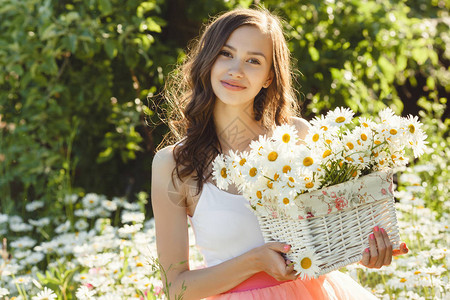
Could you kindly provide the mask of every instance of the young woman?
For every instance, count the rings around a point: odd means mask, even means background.
[[[346,275],[336,271],[312,280],[298,280],[292,265],[280,254],[289,252],[290,246],[280,242],[264,243],[256,218],[246,205],[246,201],[232,185],[227,191],[219,190],[211,180],[211,164],[216,155],[233,151],[248,151],[250,142],[265,134],[270,136],[274,126],[286,123],[295,125],[300,138],[304,138],[308,130],[307,122],[296,116],[296,103],[291,82],[290,54],[278,19],[264,9],[237,9],[221,15],[208,26],[183,66],[179,75],[174,81],[177,93],[169,95],[179,114],[177,122],[172,124],[172,131],[179,138],[176,143],[157,152],[153,161],[152,172],[152,198],[159,260],[167,275],[166,291],[173,297],[182,294],[184,300],[205,298],[212,299],[369,299],[376,298]],[[379,268],[392,262],[392,246],[385,231],[376,227],[368,239],[370,246],[363,254],[362,264],[370,268]],[[196,270],[189,269],[188,218],[195,232],[197,245],[205,259],[207,267]]]

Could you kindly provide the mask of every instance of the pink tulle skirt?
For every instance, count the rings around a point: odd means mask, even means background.
[[[207,298],[209,300],[270,300],[274,299],[279,300],[290,300],[294,299],[309,300],[374,300],[378,299],[372,294],[347,275],[338,271],[334,271],[315,279],[287,281],[281,283],[265,273],[259,273],[251,277],[236,287],[226,293]]]

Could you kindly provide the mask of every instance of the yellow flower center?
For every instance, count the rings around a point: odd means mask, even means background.
[[[227,170],[224,166],[221,170],[221,177],[223,178],[227,178]]]
[[[412,124],[411,124],[408,126],[410,133],[414,133],[415,131],[415,126]]]
[[[284,143],[288,143],[290,140],[290,135],[286,133],[282,136],[282,140]]]
[[[397,158],[397,156],[395,155],[391,155],[392,160],[393,159]]]
[[[350,157],[349,157],[344,158],[348,161],[353,162],[354,160]]]
[[[367,135],[363,133],[361,135],[361,139],[364,141],[368,140],[367,139]]]
[[[309,269],[311,267],[312,263],[311,259],[307,257],[306,257],[302,259],[300,264],[303,269]]]
[[[341,116],[337,117],[335,121],[337,122],[335,123],[341,123],[345,121],[346,120],[345,117]]]
[[[283,203],[286,205],[290,203],[288,202],[290,202],[288,198],[284,198],[283,201]]]
[[[306,157],[305,159],[304,157],[303,164],[305,166],[311,166],[313,163],[314,162],[312,158],[310,157]]]
[[[421,271],[415,271],[414,274],[415,275],[421,274]]]
[[[369,125],[368,124],[364,122],[364,123],[361,124],[365,127],[369,127]]]
[[[405,278],[401,278],[400,281],[402,283],[406,282],[408,280]]]
[[[262,192],[261,191],[257,191],[256,194],[257,198],[262,199]]]
[[[349,149],[352,150],[354,147],[353,143],[349,142],[346,144]]]
[[[139,261],[136,265],[136,267],[143,267],[143,264],[140,262]]]
[[[330,155],[331,155],[332,151],[331,153],[331,150],[328,150],[324,151],[324,152],[322,157],[325,158]]]
[[[373,142],[377,145],[381,144],[381,141],[377,140],[376,140]]]
[[[327,144],[331,144],[333,142],[329,139],[327,139],[326,142]]]
[[[277,159],[278,155],[278,153],[274,151],[273,151],[269,153],[268,158],[269,161],[275,161]]]
[[[321,126],[320,129],[324,130],[322,131],[327,131],[328,130],[328,126],[327,128],[325,125]]]
[[[273,188],[273,182],[269,180],[267,183],[267,187],[271,189]]]
[[[249,171],[249,175],[252,177],[256,176],[257,170],[255,167],[251,168]]]
[[[239,162],[240,166],[242,166],[246,163],[246,159],[244,158],[242,158]]]
[[[378,154],[378,152],[373,152],[373,156],[376,157],[378,157],[379,152]]]
[[[352,173],[352,177],[356,177],[357,173],[357,171],[355,171]]]
[[[274,180],[276,181],[279,177],[278,173],[275,173],[274,176]]]
[[[289,165],[285,165],[282,170],[284,172],[282,173],[286,173],[290,171],[291,171],[291,167]]]
[[[397,134],[397,130],[396,129],[392,129],[389,131],[391,135],[396,135]]]
[[[305,184],[305,187],[308,188],[313,188],[314,187],[314,183],[313,182],[309,182]]]
[[[315,143],[316,142],[319,140],[319,133],[318,135],[317,133],[313,135],[312,139]]]

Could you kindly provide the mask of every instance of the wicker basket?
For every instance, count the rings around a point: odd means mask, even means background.
[[[291,261],[295,261],[306,249],[314,250],[321,262],[317,276],[324,274],[361,260],[364,249],[368,247],[368,238],[374,227],[378,226],[385,229],[388,234],[394,249],[398,248],[400,242],[392,189],[392,170],[372,173],[354,180],[298,196],[298,205],[301,212],[297,219],[282,214],[260,210],[256,212],[266,242],[277,241],[289,243],[292,247],[287,256]]]

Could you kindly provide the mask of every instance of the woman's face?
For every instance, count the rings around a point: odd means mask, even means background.
[[[270,84],[273,78],[272,65],[272,41],[269,35],[263,34],[257,27],[246,25],[238,28],[231,34],[222,49],[212,67],[211,74],[211,84],[217,99],[227,105],[238,106],[251,102],[263,87],[267,88]]]

